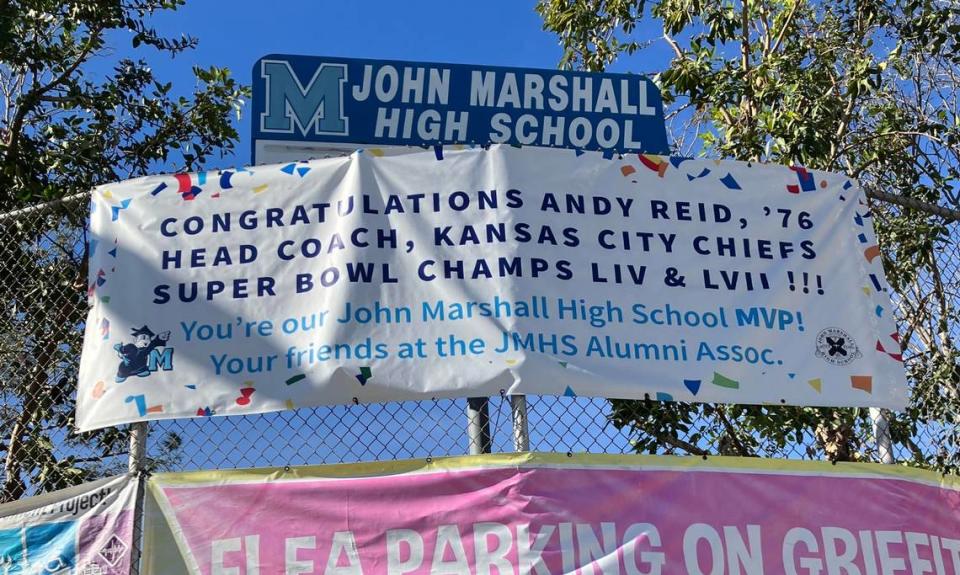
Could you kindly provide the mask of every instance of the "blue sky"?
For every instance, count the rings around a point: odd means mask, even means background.
[[[192,66],[227,66],[242,83],[250,85],[253,62],[265,54],[280,53],[547,68],[555,68],[563,53],[554,34],[542,30],[542,22],[535,10],[535,1],[493,0],[482,2],[429,2],[417,0],[398,2],[336,2],[301,0],[275,0],[271,2],[189,0],[183,8],[155,16],[151,23],[164,35],[190,34],[199,40],[198,48],[172,59],[148,49],[132,50],[128,34],[117,34],[110,40],[115,53],[94,63],[91,72],[110,64],[115,57],[136,56],[145,57],[160,79],[173,82],[176,90],[184,93],[192,87]],[[650,73],[664,69],[671,55],[662,40],[653,46],[615,64],[610,70]],[[235,156],[212,162],[211,168],[249,163],[249,116],[245,116],[239,121],[240,141]],[[636,40],[658,39],[661,33],[658,21],[643,21],[633,35]]]

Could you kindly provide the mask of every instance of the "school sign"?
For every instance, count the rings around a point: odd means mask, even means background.
[[[398,146],[425,146],[449,144],[482,145],[496,143],[617,152],[668,153],[661,97],[658,88],[643,75],[603,74],[551,70],[271,54],[257,61],[253,69],[252,157],[255,164],[317,156],[322,150],[354,148],[363,145]]]

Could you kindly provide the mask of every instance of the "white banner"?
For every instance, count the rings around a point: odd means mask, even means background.
[[[374,149],[341,158],[234,170],[144,178],[98,188],[92,195],[89,314],[83,350],[77,420],[81,430],[147,419],[267,412],[304,406],[421,398],[529,393],[711,402],[903,407],[907,396],[899,344],[869,210],[857,185],[844,176],[781,166],[637,155],[621,157],[561,150],[493,148],[387,156]]]
[[[130,572],[137,479],[128,476],[116,476],[7,504],[0,505],[0,572],[7,574],[35,574],[126,575]]]

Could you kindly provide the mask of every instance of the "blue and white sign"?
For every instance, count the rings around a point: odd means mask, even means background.
[[[621,152],[669,153],[664,123],[660,90],[645,76],[517,68],[307,56],[271,55],[261,58],[253,67],[253,163],[293,159],[275,152],[317,149],[316,144],[403,146],[455,144],[484,145],[492,143]]]

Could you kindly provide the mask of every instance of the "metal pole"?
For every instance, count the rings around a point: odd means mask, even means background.
[[[145,484],[146,478],[144,472],[146,465],[147,439],[149,428],[148,422],[138,422],[130,425],[128,472],[138,479],[137,491],[134,508],[133,526],[130,571],[130,575],[139,575],[142,549],[142,530],[144,515]]]
[[[529,443],[529,434],[526,399],[525,395],[510,395],[513,429],[514,450],[518,452],[525,452],[530,450]]]
[[[128,468],[128,472],[132,474],[137,474],[145,468],[146,454],[146,443],[148,432],[148,422],[137,422],[130,425]]]
[[[468,434],[469,448],[469,452],[472,456],[491,452],[490,420],[489,413],[489,400],[485,397],[472,397],[467,399]]]
[[[885,464],[894,464],[894,459],[888,419],[885,413],[880,408],[870,408],[869,412],[873,426],[873,432],[878,452],[878,458],[880,463]]]

